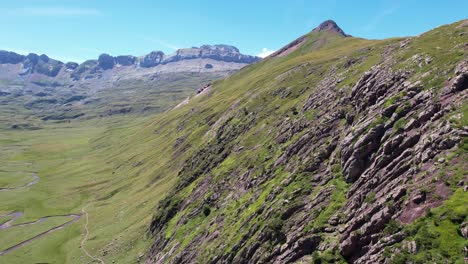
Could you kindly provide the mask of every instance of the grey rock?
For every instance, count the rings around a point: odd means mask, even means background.
[[[25,56],[17,54],[17,53],[0,50],[0,64],[17,64],[23,62],[23,61],[25,58]]]
[[[143,58],[140,62],[140,66],[146,68],[153,67],[158,65],[162,62],[164,55],[165,54],[161,51],[154,51],[144,56]]]
[[[105,70],[111,69],[113,68],[115,64],[115,58],[107,54],[101,54],[98,59],[98,63],[99,67],[100,67]]]
[[[115,58],[115,62],[120,65],[124,66],[128,66],[133,65],[136,63],[137,58],[135,56],[127,55],[123,55],[119,56],[116,56]]]

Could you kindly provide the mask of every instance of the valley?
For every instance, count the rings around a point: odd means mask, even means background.
[[[175,107],[177,103],[195,96],[198,89],[246,65],[240,61],[234,63],[231,58],[214,58],[216,51],[211,53],[211,58],[191,58],[185,62],[182,56],[160,65],[149,55],[141,59],[145,64],[141,69],[136,65],[99,67],[100,61],[86,62],[82,65],[94,64],[96,69],[79,72],[93,75],[74,80],[67,76],[64,64],[41,55],[36,63],[43,68],[48,63],[63,68],[55,75],[42,72],[36,73],[35,64],[24,73],[13,73],[20,65],[4,61],[13,56],[29,60],[36,55],[23,56],[3,52],[1,77],[0,94],[0,224],[0,241],[7,241],[0,246],[1,263],[49,262],[56,263],[70,263],[95,261],[106,263],[118,260],[129,263],[144,259],[150,242],[148,231],[151,215],[147,213],[155,208],[158,200],[165,194],[174,181],[165,177],[154,179],[154,173],[137,161],[130,165],[125,164],[137,156],[154,155],[145,147],[136,147],[146,143],[134,141],[131,135],[145,126],[155,113],[161,113]],[[241,55],[233,48],[241,60],[254,61],[255,57]],[[203,71],[205,63],[211,63],[211,68]]]
[[[128,262],[134,262],[138,256],[143,257],[150,241],[144,240],[151,217],[146,213],[154,208],[157,200],[149,200],[148,197],[161,197],[171,182],[154,181],[151,173],[143,172],[133,181],[130,175],[138,166],[126,168],[120,162],[133,156],[133,153],[119,153],[119,148],[129,147],[125,143],[117,144],[110,142],[119,141],[128,136],[127,131],[135,131],[146,120],[124,117],[118,119],[99,120],[99,125],[94,121],[86,121],[74,123],[45,125],[41,130],[23,131],[11,130],[1,132],[2,174],[26,170],[36,173],[41,178],[32,185],[0,191],[0,212],[2,225],[0,237],[3,241],[1,251],[2,263],[48,262],[65,263],[86,262],[92,260],[85,253],[102,258],[106,263],[123,258]],[[12,182],[11,185],[22,186],[25,182]],[[6,249],[21,244],[12,250]],[[46,231],[47,235],[39,235]],[[51,256],[50,251],[56,252]]]
[[[468,21],[464,20],[437,28],[415,37],[370,40],[347,35],[334,21],[328,20],[264,59],[240,54],[236,47],[224,45],[205,46],[177,50],[172,56],[154,52],[142,57],[101,55],[99,59],[71,65],[37,55],[18,56],[8,53],[8,63],[2,63],[0,80],[0,263],[409,263],[463,263],[467,255],[467,155]]]

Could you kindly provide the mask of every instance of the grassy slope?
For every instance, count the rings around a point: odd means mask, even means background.
[[[226,130],[242,126],[255,115],[254,125],[231,143],[228,143],[222,147],[243,146],[243,151],[239,153],[231,152],[211,169],[203,173],[194,182],[190,170],[182,174],[177,188],[172,191],[166,203],[170,208],[160,207],[155,220],[164,224],[165,238],[176,237],[165,248],[170,249],[174,244],[181,243],[176,253],[180,251],[201,232],[205,231],[208,223],[219,215],[224,219],[224,227],[209,227],[221,232],[222,246],[211,243],[204,245],[202,259],[207,259],[216,254],[220,247],[226,249],[240,240],[242,233],[238,230],[249,230],[244,220],[252,216],[275,186],[279,184],[285,176],[281,171],[276,172],[274,178],[270,179],[259,188],[260,193],[246,193],[235,202],[231,201],[224,207],[217,209],[212,208],[209,216],[186,217],[198,204],[191,205],[184,211],[179,211],[174,217],[170,212],[182,201],[192,193],[193,188],[205,178],[228,181],[241,168],[255,168],[255,173],[261,173],[262,168],[268,168],[272,156],[278,156],[288,145],[276,148],[271,136],[276,134],[274,123],[287,117],[295,115],[295,110],[301,107],[323,74],[334,66],[338,67],[337,76],[344,72],[344,79],[339,86],[346,93],[363,73],[379,61],[386,45],[398,42],[403,39],[393,39],[382,41],[372,41],[352,38],[342,39],[328,38],[329,42],[325,42],[320,34],[310,34],[307,43],[287,57],[269,59],[251,66],[215,84],[213,91],[209,96],[194,100],[191,104],[171,112],[155,120],[152,126],[166,139],[183,138],[190,146],[188,153],[192,160],[208,167],[212,164],[203,160],[196,160],[194,155],[199,150],[216,151],[214,133],[209,132],[220,128],[214,123],[221,120]],[[437,59],[430,65],[417,70],[424,73],[430,66],[436,71],[453,72],[454,64],[466,55],[458,45],[458,49],[451,48],[463,42],[463,37],[454,32],[457,24],[441,27],[415,40],[415,48],[395,55],[402,62],[399,67],[416,67],[407,63],[409,58],[418,53],[426,53]],[[335,184],[338,188],[332,208],[338,208],[342,205],[343,197],[338,194],[346,190],[339,178]],[[437,72],[427,78],[427,87],[439,88],[443,85],[438,76],[447,76]],[[345,72],[340,67],[349,58],[364,58],[349,71]],[[292,94],[286,99],[281,99],[273,93],[287,88]],[[325,219],[333,213],[326,210],[318,215],[317,222],[312,225],[320,225],[320,219]],[[299,175],[297,187],[307,188],[307,179],[302,183]],[[263,219],[249,218],[251,225],[258,224]],[[314,115],[313,110],[305,116],[313,123]],[[214,153],[203,159],[217,160],[218,156]],[[175,226],[183,216],[188,221],[181,225]],[[194,175],[205,168],[193,168]],[[446,234],[455,232],[454,224]],[[451,206],[451,202],[456,196],[447,202],[447,206]],[[466,210],[460,213],[466,216]],[[181,128],[174,132],[175,127]],[[170,133],[164,133],[168,128]]]
[[[294,109],[301,107],[305,102],[313,87],[320,79],[320,73],[325,73],[333,64],[346,61],[349,57],[358,56],[368,47],[374,46],[375,52],[366,52],[366,62],[354,71],[352,78],[356,79],[366,68],[379,60],[379,52],[383,46],[396,40],[374,41],[352,38],[341,38],[325,33],[311,33],[307,43],[287,57],[273,58],[248,67],[222,81],[216,83],[216,87],[210,95],[193,101],[190,105],[170,112],[154,122],[153,126],[159,128],[172,128],[178,123],[183,125],[177,134],[164,134],[168,138],[186,138],[185,142],[190,142],[192,155],[199,149],[206,148],[215,140],[209,131],[218,129],[211,122],[233,118],[227,124],[232,127],[247,121],[239,113],[245,111],[256,114],[258,122],[243,135],[232,143],[245,148],[241,154],[232,153],[209,174],[213,174],[215,179],[229,178],[238,167],[252,167],[260,169],[268,166],[272,159],[264,161],[270,155],[265,147],[275,145],[271,136],[276,132],[268,132],[261,127],[271,125],[287,116],[294,115]],[[175,224],[182,215],[186,214],[199,205],[190,206],[185,212],[180,212],[169,222],[166,231],[166,238],[174,235],[182,246],[177,252],[181,250],[214,218],[218,215],[224,216],[225,227],[222,231],[224,248],[228,249],[240,239],[242,234],[238,229],[248,230],[250,226],[242,226],[246,219],[254,213],[264,203],[266,196],[288,175],[279,171],[275,177],[259,188],[263,191],[260,195],[250,192],[228,206],[212,213],[206,220],[202,217],[192,218],[184,225],[175,230]],[[199,183],[200,178],[185,188],[179,190],[175,196],[169,195],[171,200],[182,199],[190,194],[195,185]],[[273,94],[275,90],[291,87],[292,96],[283,101]],[[216,253],[218,245],[207,244],[203,250],[205,255],[199,260],[208,259]],[[305,176],[304,181],[290,186],[291,192],[299,186],[307,188],[307,180]],[[263,223],[262,219],[252,218],[250,224]],[[276,155],[281,154],[281,149],[273,147]],[[274,218],[270,221],[264,225],[275,225]],[[343,181],[338,179],[337,186],[342,185]],[[195,109],[188,114],[189,109]],[[340,199],[335,199],[338,205]],[[172,247],[168,244],[167,249]]]
[[[0,192],[0,214],[12,212],[24,212],[23,216],[12,224],[34,221],[44,216],[57,214],[80,213],[85,206],[89,216],[89,239],[84,246],[93,254],[103,255],[104,248],[106,252],[105,260],[120,260],[126,263],[135,261],[138,255],[145,253],[150,241],[143,239],[151,219],[151,212],[160,197],[164,194],[171,181],[154,182],[154,173],[143,170],[143,166],[132,163],[127,166],[120,166],[137,153],[128,151],[122,154],[120,149],[139,149],[137,142],[120,145],[124,137],[141,128],[143,120],[124,117],[95,121],[48,125],[44,129],[33,131],[2,131],[1,135],[2,139],[0,147],[2,149],[1,164],[11,171],[26,169],[38,172],[41,181],[29,188],[11,191]],[[84,232],[84,216],[79,221],[61,230],[46,236],[1,257],[2,263],[48,262],[57,263],[76,263],[78,259],[87,260],[78,246]],[[0,231],[0,240],[14,237],[27,239],[26,230],[30,234],[37,233],[45,228],[47,222],[27,227],[20,227]],[[7,244],[3,243],[1,249],[5,249]],[[23,164],[32,161],[33,165]]]
[[[17,163],[35,161],[31,169],[37,171],[42,179],[38,184],[24,190],[0,193],[0,212],[24,211],[25,215],[15,222],[30,221],[49,214],[78,213],[85,207],[89,215],[89,239],[84,246],[94,255],[98,255],[106,261],[114,260],[118,263],[131,263],[147,250],[152,241],[146,234],[154,207],[173,189],[185,160],[213,142],[214,131],[228,119],[231,127],[243,124],[246,120],[242,113],[257,113],[257,120],[247,133],[232,143],[243,146],[247,151],[230,155],[213,169],[214,176],[220,178],[229,177],[236,166],[259,166],[267,156],[280,154],[282,149],[274,148],[272,154],[265,149],[274,142],[262,125],[270,125],[285,117],[294,115],[294,108],[302,106],[320,79],[320,74],[327,72],[333,65],[341,65],[349,58],[365,56],[364,60],[349,71],[341,86],[345,91],[365,71],[379,61],[384,45],[400,40],[373,41],[353,38],[331,40],[327,43],[322,41],[322,36],[313,34],[305,45],[286,57],[270,59],[248,67],[224,80],[215,82],[214,88],[205,96],[195,98],[187,105],[147,120],[130,117],[118,117],[65,124],[51,124],[38,131],[3,131],[0,135],[0,157],[2,166],[15,168]],[[79,259],[88,261],[78,246],[83,235],[84,218],[78,222],[8,254],[0,259],[8,263],[41,262],[76,263]],[[263,187],[258,199],[252,202],[253,193],[247,193],[236,203],[222,209],[234,228],[226,229],[226,242],[231,244],[239,239],[235,227],[260,206],[275,184],[280,183],[285,176],[281,171]],[[177,233],[178,240],[185,246],[197,233],[196,225],[206,224],[207,220],[199,217],[193,219],[181,228],[175,231],[174,220],[168,223],[167,236]],[[189,195],[198,180],[194,180],[168,199],[181,199]],[[286,100],[273,95],[274,91],[289,87],[292,95]],[[346,189],[338,171],[334,184],[342,191]],[[342,203],[343,197],[338,192],[332,196],[336,198],[336,208]],[[245,204],[250,206],[241,215],[237,213]],[[325,211],[318,219],[324,219],[333,212]],[[303,183],[298,180],[297,184],[307,189],[306,176]],[[308,114],[307,119],[314,120],[313,112]],[[205,255],[213,254],[207,246]],[[218,212],[214,211],[209,217],[214,217]],[[174,219],[185,213],[181,211]],[[25,170],[21,165],[16,170]],[[187,180],[179,177],[179,182]],[[176,144],[178,138],[182,143]]]

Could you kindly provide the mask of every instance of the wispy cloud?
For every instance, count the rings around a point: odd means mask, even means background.
[[[17,16],[33,16],[54,17],[60,17],[83,16],[98,16],[103,14],[99,10],[92,8],[68,7],[26,7],[24,8],[20,8],[14,9],[7,11],[7,14]]]
[[[256,55],[259,57],[264,58],[270,55],[275,52],[275,50],[271,50],[267,48],[262,48],[261,52],[260,52]]]
[[[385,9],[378,13],[370,20],[368,24],[364,27],[361,29],[365,32],[369,32],[375,30],[380,23],[387,17],[392,15],[393,14],[399,9],[399,5],[397,3],[396,5]]]
[[[151,38],[149,37],[142,37],[143,40],[149,42],[154,43],[168,49],[173,50],[177,50],[181,48],[179,46],[168,42],[163,40]]]

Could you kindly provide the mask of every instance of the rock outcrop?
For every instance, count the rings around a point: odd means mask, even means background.
[[[136,63],[137,59],[135,56],[129,55],[121,55],[116,57],[115,56],[115,60],[116,64],[124,66],[128,66],[133,65]]]
[[[161,51],[154,51],[144,56],[140,62],[140,66],[145,68],[154,67],[162,63],[164,57],[164,53]]]
[[[0,51],[0,64],[18,64],[22,63],[23,65],[21,72],[18,74],[23,75],[35,73],[45,75],[51,77],[55,77],[59,73],[62,68],[64,64],[59,61],[51,59],[45,55],[39,55],[31,53],[26,56],[20,55],[16,53],[12,52],[4,51]]]
[[[115,63],[115,58],[107,54],[101,54],[98,59],[98,61],[99,67],[100,67],[104,70],[112,69],[114,67]]]
[[[26,58],[22,55],[20,55],[16,53],[12,52],[5,51],[1,50],[0,53],[0,64],[17,64],[23,61]]]

